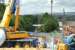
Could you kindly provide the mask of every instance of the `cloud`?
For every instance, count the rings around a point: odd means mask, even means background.
[[[75,7],[74,3],[75,5],[75,0],[54,0],[56,1],[55,6],[55,7],[59,7],[59,10],[61,8],[65,8],[65,11],[68,12],[75,12]]]
[[[46,11],[45,8],[49,7],[48,2],[47,4],[47,0],[40,0],[34,1],[34,0],[30,2],[31,1],[27,2],[29,1],[25,2],[23,1],[25,0],[23,0],[21,4],[21,11],[24,12],[25,10],[25,13],[29,13],[29,14],[33,13],[37,13],[41,12],[39,13]],[[44,9],[44,10],[43,11],[43,9]]]
[[[21,7],[20,12],[22,14],[33,14],[38,13],[49,12],[50,13],[51,6],[50,8],[51,4],[50,1],[52,0],[20,0],[20,9]],[[65,8],[65,11],[68,12],[74,12],[75,10],[75,0],[53,0],[53,12],[62,12],[62,9]]]
[[[25,10],[25,13],[33,14],[36,13],[45,12],[49,12],[50,13],[51,6],[50,8],[51,4],[50,3],[51,0],[34,0],[30,1],[30,0],[25,1],[27,0],[22,0],[22,5],[21,6],[23,10],[22,9],[23,13]],[[54,1],[53,4],[53,12],[62,12],[63,8],[65,8],[66,12],[74,12],[75,11],[75,7],[74,3],[75,5],[75,0],[52,0]]]

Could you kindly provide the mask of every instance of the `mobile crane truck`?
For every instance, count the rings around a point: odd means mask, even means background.
[[[16,32],[16,30],[18,24],[19,12],[19,0],[7,0],[8,4],[7,2],[6,7],[4,15],[2,20],[0,24],[0,47],[6,40],[7,39],[15,39],[19,38],[17,39],[22,38],[27,38],[31,36],[27,33],[29,32],[19,32],[21,31]],[[15,23],[18,23],[16,24],[15,25],[14,31],[15,30],[14,32],[12,32],[10,31],[9,24],[13,14],[15,14],[16,12],[16,18]]]

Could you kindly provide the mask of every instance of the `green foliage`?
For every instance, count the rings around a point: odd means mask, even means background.
[[[11,20],[9,26],[14,26],[15,22],[15,15],[13,15]]]
[[[58,23],[55,17],[53,16],[51,16],[47,13],[45,13],[42,17],[39,24],[42,24],[44,25],[40,27],[39,26],[38,31],[45,32],[50,32],[57,29],[58,27]],[[38,20],[37,22],[38,18],[37,20],[37,14],[36,16],[30,15],[22,15],[24,16],[20,16],[19,26],[19,30],[22,31],[34,31],[34,27],[31,25],[35,24],[38,24]],[[13,17],[10,23],[11,27],[12,26],[14,25],[15,17]],[[40,16],[39,15],[39,17],[40,17]]]
[[[32,28],[33,22],[33,16],[31,15],[25,15],[27,16],[22,16],[20,17],[20,21],[19,30],[24,31],[22,30],[27,31],[33,31],[33,26]]]
[[[33,16],[31,15],[23,15],[25,16],[20,16],[19,19],[19,25],[17,26],[19,26],[18,30],[23,31],[33,31],[34,27],[32,27],[33,21]],[[17,17],[13,15],[13,16],[10,22],[10,26],[14,26],[15,24],[15,17]]]
[[[5,9],[6,6],[2,3],[0,3],[0,19],[2,19]]]
[[[47,13],[46,12],[43,16],[42,21],[41,19],[41,24],[43,24],[42,28],[41,26],[39,30],[43,32],[50,32],[57,29],[58,27],[58,23],[54,16],[51,16]]]

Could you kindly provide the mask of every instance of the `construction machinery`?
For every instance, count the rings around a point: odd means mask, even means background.
[[[18,21],[19,17],[19,8],[20,10],[19,4],[19,0],[7,0],[8,4],[7,2],[6,7],[4,15],[2,20],[0,24],[0,47],[6,40],[6,39],[10,40],[11,39],[18,39],[31,37],[30,36],[28,33],[29,32],[23,31],[25,32],[20,31],[16,31],[18,27],[17,28],[18,24],[19,19]],[[16,23],[13,30],[15,31],[11,31],[9,24],[13,14],[15,14],[16,12],[16,16],[15,23]]]
[[[21,41],[21,40],[25,42],[26,38],[27,39],[32,39],[30,38],[34,39],[32,43],[35,41],[37,40],[35,39],[39,39],[44,37],[42,36],[38,36],[37,38],[37,35],[36,38],[31,38],[33,37],[35,37],[34,35],[30,35],[28,32],[24,31],[17,31],[18,26],[19,22],[19,11],[20,7],[19,4],[19,0],[7,0],[8,2],[6,5],[6,7],[4,15],[2,20],[0,24],[0,45],[1,47],[4,42],[9,43],[5,46],[9,45],[12,47],[14,47],[10,45],[12,44],[13,45],[14,43],[15,45],[15,41],[19,42],[17,41]],[[9,24],[13,14],[16,14],[15,24],[11,29],[9,25]],[[40,40],[38,40],[40,44],[39,45],[41,44],[41,48],[43,44],[42,45],[42,41],[41,43]],[[16,44],[16,47],[20,47],[18,46],[20,45]],[[13,43],[11,43],[12,41]],[[23,39],[24,40],[22,40],[22,39]],[[31,40],[29,40],[29,41],[30,41]],[[27,42],[28,42],[28,41],[27,40]],[[27,46],[28,46],[28,45],[27,44]],[[13,41],[14,41],[14,42],[13,42]]]

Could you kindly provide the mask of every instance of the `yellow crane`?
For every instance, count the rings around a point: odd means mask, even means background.
[[[2,45],[6,39],[11,39],[22,38],[26,38],[31,36],[27,33],[29,32],[19,32],[21,31],[16,32],[16,30],[18,27],[17,28],[18,24],[19,19],[18,21],[19,17],[19,8],[18,1],[20,0],[7,0],[8,2],[6,6],[5,12],[2,20],[0,24],[0,45]],[[11,33],[9,24],[12,17],[12,16],[16,11],[16,17],[15,22],[14,31],[12,32]],[[7,31],[8,31],[8,32],[7,33]]]
[[[14,31],[16,31],[18,27],[19,23],[19,19],[20,17],[19,16],[20,12],[19,14],[20,10],[19,12],[20,8],[19,3],[17,3],[16,8],[16,17],[15,22]],[[18,0],[18,2],[19,2],[19,1]]]
[[[12,40],[20,39],[22,39],[27,38],[34,37],[36,36],[31,36],[28,32],[24,31],[17,31],[18,26],[19,22],[19,11],[20,7],[18,3],[15,3],[20,0],[8,0],[8,2],[6,6],[5,12],[2,20],[0,24],[0,46],[4,43],[6,39],[10,41],[10,40],[14,39]],[[14,28],[14,31],[11,31],[9,24],[11,19],[13,16],[12,16],[15,12],[16,16]],[[41,36],[39,36],[43,38],[45,37]]]

